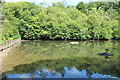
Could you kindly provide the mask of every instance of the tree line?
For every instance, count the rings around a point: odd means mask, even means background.
[[[119,12],[119,2],[91,2],[87,4],[81,2],[76,6],[64,6],[66,5],[59,2],[57,3],[53,3],[52,6],[46,7],[42,7],[41,5],[37,5],[33,3],[26,2],[8,3],[4,2],[2,5],[2,17],[0,18],[2,22],[3,27],[2,25],[1,32],[2,36],[0,37],[0,41],[10,40],[18,38],[20,38],[28,40],[50,39],[55,40],[84,40],[93,39],[97,40],[104,39],[119,39],[120,37],[120,29],[118,23],[120,19]]]

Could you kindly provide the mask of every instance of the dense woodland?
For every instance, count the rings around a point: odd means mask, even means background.
[[[46,7],[42,7],[42,5],[37,5],[33,3],[26,2],[8,3],[4,2],[3,5],[1,2],[0,4],[2,7],[2,15],[1,20],[2,26],[0,30],[0,43],[1,43],[7,40],[11,40],[16,39],[21,37],[22,39],[29,40],[39,40],[43,39],[60,40],[84,40],[93,39],[97,40],[104,39],[120,39],[120,27],[118,24],[119,19],[120,21],[119,10],[119,2],[93,2],[86,4],[82,2],[78,3],[78,5],[76,6],[68,6],[65,4],[59,2],[57,3],[53,3],[52,6]]]

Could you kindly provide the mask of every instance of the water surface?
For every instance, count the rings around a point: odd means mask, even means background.
[[[12,78],[120,78],[120,73],[119,58],[120,54],[119,50],[120,42],[118,41],[94,41],[96,42],[90,41],[80,41],[80,44],[72,44],[68,43],[71,41],[26,41],[19,44],[18,43],[16,48],[11,48],[10,52],[9,50],[9,55],[4,58],[2,66],[3,68],[3,77]],[[97,55],[97,53],[106,51],[105,50],[105,49],[109,49],[110,50],[109,53],[113,53],[114,55],[107,58],[107,57]]]

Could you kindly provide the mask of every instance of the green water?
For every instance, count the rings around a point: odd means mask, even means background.
[[[23,42],[20,42],[22,43],[16,45],[16,48],[11,48],[11,49],[8,54],[3,61],[3,73],[5,77],[10,78],[20,78],[22,75],[22,78],[32,78],[30,77],[39,78],[44,78],[42,77],[51,78],[91,78],[89,77],[96,78],[120,78],[120,68],[119,63],[120,49],[119,51],[120,42],[118,41],[94,41],[96,42],[90,41],[79,41],[79,44],[70,44],[70,41],[27,41]],[[98,55],[97,53],[104,52],[106,48],[110,50],[107,52],[114,54],[113,56],[107,57]]]

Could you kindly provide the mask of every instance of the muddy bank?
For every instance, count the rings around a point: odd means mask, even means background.
[[[12,46],[14,46],[16,43],[21,42],[21,39],[16,39],[14,40],[10,40],[6,41],[6,43],[2,45],[0,45],[0,64],[2,62],[2,58],[6,56]]]
[[[6,41],[6,43],[2,45],[0,45],[0,52],[5,50],[12,46],[16,43],[21,41],[21,39],[17,39],[13,40],[10,40]]]
[[[0,73],[1,75],[2,73],[2,64],[3,58],[7,55],[10,50],[10,48],[14,47],[13,48],[15,47],[15,43],[16,44],[19,42],[21,42],[21,39],[16,39],[14,40],[10,40],[6,41],[6,43],[2,45],[0,45]],[[2,78],[0,74],[0,78],[1,79]]]

